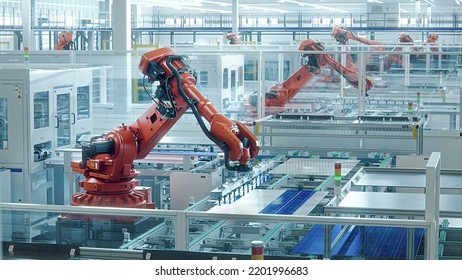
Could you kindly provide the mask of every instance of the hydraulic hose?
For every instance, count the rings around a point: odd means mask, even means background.
[[[181,83],[181,77],[179,71],[172,65],[172,60],[177,59],[181,59],[183,56],[168,56],[166,62],[167,67],[171,70],[174,75],[176,79],[177,87],[181,96],[187,103],[193,112],[194,115],[198,122],[201,129],[208,138],[212,141],[224,152],[224,156],[225,166],[228,170],[235,171],[250,171],[251,167],[247,165],[234,165],[234,166],[230,164],[229,155],[229,149],[226,143],[222,142],[214,136],[211,133],[207,128],[202,118],[195,105],[192,101],[186,94],[183,90]]]

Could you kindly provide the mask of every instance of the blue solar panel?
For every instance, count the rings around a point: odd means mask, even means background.
[[[357,257],[369,259],[406,259],[407,229],[403,228],[371,227],[357,226],[353,226],[343,235],[342,239],[338,241],[337,246],[333,249],[331,253],[333,257]],[[305,236],[292,251],[293,254],[314,255],[323,255],[324,237],[324,229],[323,225],[315,225]],[[420,245],[423,238],[424,229],[415,229],[414,236],[414,259],[417,254]],[[339,225],[335,225],[332,230],[331,241],[337,236],[341,228]]]
[[[302,190],[286,190],[277,198],[258,213],[265,214],[285,214],[289,215],[292,214],[311,197],[314,193],[314,191]]]
[[[291,254],[314,255],[323,255],[324,249],[324,225],[315,225],[305,236],[293,249]],[[333,225],[331,232],[331,240],[333,240],[339,233],[341,229],[340,225]]]
[[[373,259],[406,259],[407,229],[403,228],[372,227],[366,227],[364,234],[364,238],[363,249],[367,257]],[[416,229],[414,233],[414,259],[418,251],[424,233],[423,229]]]

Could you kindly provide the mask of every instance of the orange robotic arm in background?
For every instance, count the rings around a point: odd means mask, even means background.
[[[436,33],[433,33],[429,35],[426,41],[426,43],[431,44],[433,44],[437,42],[439,37]]]
[[[86,178],[79,184],[86,191],[74,195],[72,205],[101,205],[101,201],[109,201],[117,198],[115,203],[108,202],[103,206],[110,206],[122,204],[126,207],[130,204],[137,205],[131,207],[146,207],[133,196],[137,181],[133,179],[140,175],[134,168],[133,160],[145,158],[188,109],[192,110],[204,133],[224,152],[226,169],[237,171],[249,171],[253,168],[249,164],[249,160],[256,157],[259,151],[259,145],[257,139],[242,123],[228,119],[216,110],[209,100],[202,95],[195,86],[196,80],[186,62],[186,57],[177,55],[170,48],[162,48],[147,53],[142,56],[139,66],[140,71],[145,75],[150,83],[159,82],[155,94],[157,102],[150,106],[132,125],[122,125],[106,134],[105,138],[82,149],[82,162],[71,162],[72,171],[84,174]],[[204,124],[202,117],[210,123],[210,129]]]
[[[332,37],[340,44],[347,45],[350,39],[364,44],[369,45],[383,46],[386,44],[376,41],[367,39],[354,35],[351,31],[344,27],[334,26],[331,32]],[[387,70],[391,67],[393,63],[398,63],[396,64],[402,65],[402,55],[396,54],[389,54],[384,63],[384,69]],[[398,39],[398,44],[391,51],[401,51],[401,47],[398,46],[401,44],[413,44],[414,40],[410,36],[403,32],[400,35]],[[350,54],[347,57],[347,67],[355,69],[355,66]],[[385,49],[378,46],[377,50],[382,51]]]
[[[73,36],[71,32],[63,31],[58,36],[58,41],[54,46],[54,50],[70,50],[75,48],[74,45]]]
[[[228,32],[226,36],[227,39],[229,44],[238,44],[238,39],[237,35],[232,32]]]
[[[302,55],[302,67],[298,70],[282,83],[274,85],[265,95],[265,107],[271,107],[280,108],[284,107],[286,103],[293,99],[296,94],[310,81],[317,75],[321,73],[321,68],[327,65],[331,66],[334,70],[342,75],[346,79],[348,83],[357,88],[359,85],[358,73],[353,70],[348,69],[336,61],[329,54],[311,53],[306,53],[306,51],[323,51],[325,50],[323,45],[313,40],[309,39],[302,42],[299,47],[299,51],[305,51]],[[366,92],[372,88],[372,82],[366,78],[366,83],[365,88]],[[249,103],[253,106],[257,105],[255,94]]]

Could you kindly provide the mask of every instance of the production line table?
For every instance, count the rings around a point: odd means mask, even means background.
[[[360,192],[350,191],[338,206],[326,205],[324,208],[324,212],[331,215],[338,214],[377,215],[402,216],[423,217],[425,214],[425,194],[421,193],[394,193],[372,192]],[[462,195],[446,194],[440,194],[440,218],[462,218]]]
[[[208,212],[217,213],[248,214],[260,214],[265,208],[269,211],[263,214],[282,214],[307,215],[321,202],[328,193],[323,191],[308,191],[286,190],[275,190],[255,189],[240,198],[231,204],[224,204],[218,205],[208,210]],[[298,205],[297,209],[292,209],[290,213],[276,213],[279,211],[274,208],[283,209],[289,207],[294,204]],[[297,195],[303,192],[310,192],[309,195],[304,196],[302,200],[297,203],[291,198],[297,199]]]
[[[408,169],[386,168],[371,168],[363,167],[351,178],[352,185],[357,186],[391,187],[396,192],[413,192],[424,193],[425,183],[426,177],[424,169]],[[462,194],[462,171],[456,170],[441,170],[440,181],[441,194]]]

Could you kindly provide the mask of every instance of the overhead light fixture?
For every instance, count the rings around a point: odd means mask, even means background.
[[[288,10],[276,9],[264,7],[261,7],[253,5],[249,5],[239,4],[239,7],[247,10],[251,9],[256,10],[261,10],[267,12],[269,11],[274,12],[285,13],[289,13],[289,11]]]
[[[204,1],[200,1],[203,3],[214,4],[216,4],[220,6],[225,7],[232,6],[232,4],[230,3],[226,3],[214,1],[208,1],[202,0]]]
[[[311,4],[299,1],[289,0],[285,0],[286,3],[290,3],[298,5],[304,7],[304,6],[311,7],[318,9],[325,9],[329,11],[334,11],[342,13],[347,13],[347,11],[345,10],[334,8],[328,7],[325,5],[323,5]]]
[[[228,10],[211,9],[207,8],[193,7],[188,6],[184,6],[184,9],[189,10],[197,10],[203,12],[217,12],[223,14],[228,14],[232,12]]]
[[[157,6],[162,7],[171,7],[184,6],[188,6],[201,7],[202,5],[202,1],[200,0],[171,0],[166,3],[168,1],[160,0],[133,0],[133,4],[140,4],[149,7],[153,7]]]
[[[455,0],[456,4],[459,5],[460,5],[461,1],[460,3],[460,0]]]
[[[378,0],[369,0],[366,2],[370,3],[374,3],[383,4],[383,2]]]
[[[433,7],[436,7],[435,4],[428,0],[424,0],[425,2]]]

